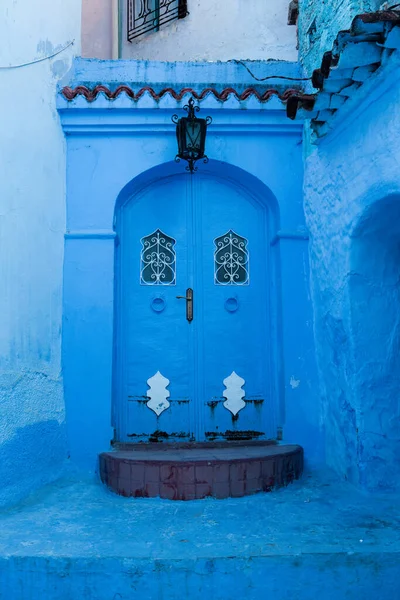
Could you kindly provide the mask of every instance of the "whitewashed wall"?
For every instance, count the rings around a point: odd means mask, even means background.
[[[195,0],[188,0],[189,16],[182,20],[169,23],[165,28],[129,43],[127,39],[126,22],[126,0],[83,0],[82,45],[82,56],[90,58],[116,58],[119,49],[119,57],[148,60],[179,61],[225,61],[233,58],[242,59],[263,60],[274,59],[292,61],[297,61],[296,38],[296,27],[287,25],[289,0]],[[120,37],[118,45],[118,24],[115,20],[118,1],[120,8]]]
[[[0,11],[0,131],[0,425],[0,504],[16,500],[37,485],[53,478],[67,456],[61,370],[61,312],[64,232],[65,228],[65,142],[55,107],[57,81],[70,67],[73,55],[80,53],[81,0],[3,0]],[[18,68],[3,68],[37,60],[57,52],[74,39],[74,44],[53,58]]]
[[[126,2],[122,2],[124,14],[122,33],[122,57],[149,60],[184,61],[224,61],[234,58],[259,60],[276,59],[292,61],[297,60],[296,41],[296,28],[287,25],[289,0],[202,0],[188,0],[189,16],[182,20],[170,23],[162,30],[130,43],[126,41],[125,13],[126,9]]]

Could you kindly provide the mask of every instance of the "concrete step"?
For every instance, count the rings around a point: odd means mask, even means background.
[[[154,498],[137,499],[118,496],[94,480],[62,481],[47,487],[16,507],[0,512],[0,600],[187,600],[231,600],[235,598],[250,600],[393,600],[400,598],[400,517],[398,496],[370,496],[331,476],[331,470],[325,467],[319,476],[306,474],[299,481],[274,493],[222,500],[212,498],[190,502],[176,502]]]
[[[231,444],[185,445],[158,445],[148,446],[140,445],[101,454],[99,458],[101,479],[113,492],[126,497],[159,497],[172,500],[192,500],[213,497],[220,499],[231,497],[240,497],[284,486],[301,476],[303,468],[303,449],[297,445],[275,445],[268,442],[244,445]]]

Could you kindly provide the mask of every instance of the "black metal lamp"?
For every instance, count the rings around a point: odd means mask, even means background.
[[[195,113],[200,110],[200,106],[194,106],[194,100],[192,96],[189,101],[188,105],[184,106],[184,110],[188,111],[188,116],[179,118],[177,115],[173,115],[172,120],[176,125],[176,133],[178,144],[178,153],[175,159],[178,163],[182,159],[188,162],[186,169],[192,173],[197,171],[196,162],[202,159],[204,163],[208,163],[208,158],[205,153],[205,144],[208,125],[212,122],[211,116],[204,119],[196,117]]]

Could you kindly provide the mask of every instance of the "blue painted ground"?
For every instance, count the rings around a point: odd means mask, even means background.
[[[0,514],[0,600],[103,600],[191,598],[206,597],[217,600],[240,597],[281,600],[341,599],[400,598],[400,504],[397,496],[368,496],[347,485],[309,476],[285,489],[269,494],[219,501],[213,499],[183,503],[154,499],[126,499],[115,496],[95,482],[65,480],[43,490],[22,504]]]

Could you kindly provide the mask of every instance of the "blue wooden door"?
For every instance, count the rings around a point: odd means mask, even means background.
[[[117,440],[122,441],[186,441],[260,439],[276,437],[276,406],[272,398],[270,340],[268,210],[245,190],[198,172],[195,176],[182,175],[164,179],[142,191],[122,208],[119,217],[119,279],[117,357],[117,403],[116,408]],[[187,300],[193,293],[193,304]]]
[[[268,252],[268,217],[265,207],[238,187],[200,176],[195,181],[194,204],[197,208],[199,216],[197,255],[195,263],[199,265],[197,285],[202,309],[198,310],[199,346],[201,350],[201,378],[199,382],[201,389],[203,423],[201,429],[206,439],[252,439],[273,437],[275,433],[275,409],[271,400],[271,388],[269,335]]]

